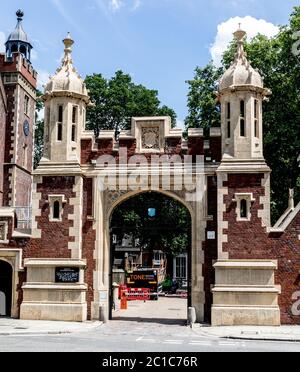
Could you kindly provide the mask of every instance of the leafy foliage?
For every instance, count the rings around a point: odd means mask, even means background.
[[[186,128],[195,128],[199,127],[204,128],[208,128],[216,126],[220,126],[220,107],[217,103],[215,93],[218,88],[218,80],[223,71],[223,68],[216,68],[212,62],[203,68],[196,67],[195,71],[195,75],[193,80],[188,81],[189,86],[188,103],[189,112],[185,122]]]
[[[272,196],[272,213],[273,221],[277,220],[287,206],[288,188],[295,188],[297,200],[300,200],[300,172],[298,159],[300,154],[300,59],[291,52],[294,44],[293,34],[300,30],[300,7],[296,7],[290,18],[290,25],[281,28],[279,34],[271,40],[260,34],[252,40],[245,43],[245,49],[253,67],[258,69],[264,78],[265,86],[273,90],[269,102],[265,103],[263,116],[264,124],[264,155],[273,172],[271,180]],[[216,110],[213,105],[209,106],[202,101],[202,97],[209,96],[208,102],[212,103],[214,98],[213,89],[221,73],[210,64],[203,69],[196,69],[195,82],[190,83],[190,93],[188,102],[189,114],[187,121],[188,126],[205,127],[213,123],[212,117],[219,121]],[[223,56],[223,65],[224,69],[228,68],[233,61],[236,50],[236,43],[233,42]],[[202,114],[197,116],[194,112]]]
[[[41,159],[43,154],[44,142],[44,120],[39,118],[39,113],[43,110],[44,106],[44,105],[41,99],[42,93],[39,91],[37,91],[37,99],[35,119],[35,136],[34,141],[35,139],[34,154],[34,167],[35,169],[38,165]]]
[[[135,239],[139,239],[142,246],[150,250],[163,250],[168,253],[176,255],[186,251],[189,247],[189,238],[191,230],[191,220],[189,212],[184,206],[175,200],[164,195],[155,192],[141,194],[122,203],[115,211],[112,218],[111,226],[119,241],[121,240],[124,234],[132,234]],[[148,215],[148,208],[156,208],[156,216],[152,218]]]
[[[96,74],[86,77],[86,83],[93,106],[88,109],[87,114],[87,129],[94,130],[97,135],[100,130],[115,130],[116,134],[121,130],[130,128],[131,118],[135,116],[146,116],[167,115],[171,116],[173,127],[176,123],[176,115],[174,111],[166,106],[160,106],[160,102],[158,98],[158,92],[154,90],[150,90],[143,86],[134,84],[130,75],[125,74],[121,71],[117,71],[114,76],[110,80],[106,79],[100,74]]]

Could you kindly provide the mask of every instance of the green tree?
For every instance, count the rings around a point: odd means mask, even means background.
[[[218,87],[218,80],[223,71],[223,68],[216,68],[212,62],[203,68],[197,67],[195,70],[195,74],[194,79],[187,82],[189,86],[188,99],[188,107],[189,111],[185,123],[187,129],[200,127],[203,128],[209,128],[213,126],[220,126],[220,107],[217,103],[215,93]]]
[[[264,155],[273,172],[271,177],[272,199],[272,211],[273,223],[282,214],[287,205],[288,189],[295,188],[297,200],[300,200],[300,172],[298,159],[300,152],[300,59],[291,52],[294,44],[293,34],[300,30],[300,7],[296,7],[290,18],[290,24],[281,28],[279,34],[271,40],[260,34],[252,40],[245,43],[245,49],[253,67],[258,69],[263,77],[265,86],[273,90],[269,102],[265,102],[263,115],[264,125]],[[223,65],[224,69],[228,68],[233,61],[236,50],[236,43],[233,41],[223,57]],[[199,88],[199,92],[210,92],[210,102],[214,99],[211,79],[205,80]],[[195,100],[190,97],[188,101],[189,109],[189,115],[194,112],[197,99],[197,94]],[[200,126],[206,127],[207,123],[207,118],[215,116],[215,110],[212,106]],[[215,71],[208,65],[207,67],[209,71]],[[221,77],[216,75],[215,83]],[[210,77],[215,75],[211,72]]]
[[[124,234],[132,234],[135,239],[139,239],[141,246],[149,251],[160,250],[177,255],[187,251],[189,247],[190,241],[189,237],[191,232],[191,219],[189,211],[181,204],[175,200],[159,193],[152,192],[141,194],[122,203],[115,211],[112,218],[112,222],[111,226],[119,241],[123,238]],[[155,218],[148,215],[148,208],[154,208],[156,212]]]
[[[130,128],[131,118],[135,116],[146,116],[169,115],[172,119],[172,125],[175,126],[176,122],[176,115],[174,111],[166,106],[160,106],[160,102],[158,98],[158,92],[155,90],[150,90],[143,86],[134,84],[130,75],[125,74],[121,71],[117,71],[111,79],[106,79],[100,74],[96,74],[86,77],[86,83],[91,99],[93,105],[87,110],[87,129],[94,130],[97,135],[100,130],[115,130],[117,134],[121,130]]]
[[[41,99],[42,93],[39,91],[37,91],[37,101],[36,105],[35,124],[35,136],[34,141],[35,139],[34,148],[34,169],[37,167],[41,159],[43,154],[44,142],[44,120],[40,118],[39,117],[40,114],[44,107],[43,101]]]
[[[86,128],[90,130],[94,130],[97,135],[100,130],[115,130],[116,134],[123,129],[129,129],[131,124],[131,118],[135,116],[170,116],[172,120],[172,126],[176,126],[176,114],[174,110],[164,105],[161,106],[158,96],[157,90],[150,90],[143,86],[134,84],[130,75],[125,74],[121,71],[117,71],[111,79],[106,79],[100,74],[95,74],[86,77],[85,81],[88,89],[92,104],[87,111],[87,123]],[[44,108],[43,103],[40,99],[42,93],[38,91],[38,97],[36,117],[34,164],[36,168],[43,154],[44,121],[38,119],[38,114]]]

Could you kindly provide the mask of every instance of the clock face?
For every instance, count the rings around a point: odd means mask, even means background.
[[[30,131],[30,125],[28,121],[26,119],[23,125],[23,127],[24,135],[27,137],[29,135]]]

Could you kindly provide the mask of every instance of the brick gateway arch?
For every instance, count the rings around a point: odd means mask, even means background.
[[[263,325],[300,324],[299,298],[300,262],[300,204],[295,205],[292,190],[287,210],[274,227],[270,224],[270,170],[263,157],[263,101],[271,92],[264,87],[261,75],[248,63],[243,46],[244,31],[238,30],[235,34],[238,44],[238,52],[232,65],[220,80],[218,99],[221,104],[221,128],[212,128],[204,137],[203,129],[190,129],[185,139],[181,129],[172,129],[170,117],[133,118],[131,128],[123,131],[116,137],[115,131],[100,131],[99,137],[86,130],[86,109],[90,101],[85,84],[74,67],[71,54],[73,42],[69,34],[64,41],[65,51],[62,65],[46,85],[43,99],[45,103],[44,154],[38,168],[33,172],[32,203],[18,208],[16,196],[23,195],[31,175],[31,164],[25,169],[26,179],[18,172],[25,165],[19,152],[14,159],[1,160],[1,167],[11,164],[13,169],[2,179],[6,193],[0,208],[0,259],[11,262],[13,270],[12,316],[28,319],[67,320],[80,321],[99,318],[100,306],[108,315],[109,297],[109,238],[108,223],[113,207],[131,194],[144,189],[167,193],[188,207],[192,216],[192,299],[199,323],[211,316],[213,325]],[[26,151],[26,142],[33,139],[27,123],[7,122],[3,127],[9,133],[15,133],[17,143]],[[21,58],[18,84],[25,88],[23,78],[32,74],[31,68]],[[1,56],[0,70],[5,57]],[[30,86],[35,87],[35,77]],[[17,108],[23,102],[15,102]]]
[[[192,279],[191,298],[192,304],[196,309],[198,321],[210,320],[210,310],[205,313],[205,297],[211,297],[210,290],[205,296],[203,268],[204,260],[203,243],[206,239],[207,215],[207,184],[210,171],[205,175],[204,164],[204,152],[198,150],[200,164],[197,169],[191,162],[197,158],[186,159],[186,167],[184,163],[184,154],[188,157],[188,143],[184,143],[185,149],[181,151],[182,132],[178,130],[172,130],[169,117],[154,117],[152,118],[133,118],[132,123],[132,130],[126,133],[121,133],[119,140],[120,145],[115,156],[116,163],[105,171],[107,184],[103,191],[99,190],[99,183],[103,185],[103,162],[114,160],[106,155],[100,160],[95,161],[91,160],[94,174],[99,173],[93,180],[94,206],[95,220],[99,222],[99,226],[96,230],[96,266],[95,275],[98,276],[99,287],[95,292],[91,310],[93,314],[98,314],[100,306],[106,309],[108,315],[109,295],[110,255],[110,220],[114,209],[124,201],[141,193],[153,191],[160,193],[176,200],[186,207],[191,216],[192,229],[191,238],[191,250],[192,264],[191,275]],[[133,135],[140,132],[157,129],[157,133],[163,137],[158,140],[163,143],[163,150],[159,154],[161,162],[153,164],[151,160],[151,155],[157,156],[157,149],[151,150],[142,147],[142,138]],[[203,142],[203,130],[194,130],[192,138]],[[128,165],[124,167],[124,161],[120,167],[120,152],[127,152]],[[129,152],[133,142],[141,145],[140,149],[136,152]],[[143,185],[133,181],[135,177],[139,178],[144,177]],[[169,144],[176,145],[180,150],[177,154]],[[169,160],[166,169],[163,169],[165,159],[165,155]],[[134,178],[129,188],[123,185],[128,185],[130,177]],[[215,239],[215,258],[218,253]],[[111,183],[116,183],[110,191]],[[212,282],[206,285],[208,289]],[[211,265],[210,270],[214,270]]]
[[[21,308],[22,319],[34,316],[55,317],[54,312],[60,318],[77,320],[98,319],[100,307],[106,318],[109,313],[110,236],[109,229],[109,221],[114,208],[125,200],[142,192],[155,191],[175,199],[187,208],[191,215],[192,227],[191,245],[192,249],[192,277],[191,300],[196,310],[198,322],[210,319],[212,297],[210,289],[213,284],[213,271],[212,260],[217,258],[217,209],[214,197],[217,191],[217,183],[215,175],[219,151],[211,152],[211,148],[204,149],[203,129],[190,130],[188,142],[183,140],[182,131],[171,127],[170,117],[152,117],[148,118],[133,118],[131,131],[122,131],[116,143],[114,132],[102,130],[97,140],[92,132],[83,131],[81,139],[81,166],[70,163],[63,168],[64,176],[60,164],[42,161],[34,176],[33,231],[35,238],[30,241],[28,253],[38,243],[40,247],[41,259],[30,257],[24,260],[27,268],[27,283],[23,286],[24,298]],[[75,267],[80,269],[79,282],[71,284],[55,283],[49,284],[46,272],[54,278],[55,272],[59,267],[64,268]],[[70,304],[51,303],[48,298],[57,298],[64,289],[64,297]],[[211,143],[220,143],[220,129],[212,129]],[[54,246],[47,238],[54,233],[64,239]],[[145,138],[148,131],[156,133],[157,137],[149,136],[149,144]],[[40,304],[31,300],[33,296],[40,296]],[[160,148],[151,148],[153,140],[159,144]],[[44,281],[48,281],[48,286],[39,292]],[[59,213],[55,216],[55,204],[58,204]],[[210,233],[210,239],[206,240],[207,228]],[[42,284],[34,284],[30,281],[38,281]],[[203,250],[207,246],[207,255]]]

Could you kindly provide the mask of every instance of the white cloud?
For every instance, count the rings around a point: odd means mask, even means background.
[[[128,7],[132,10],[130,11],[136,11],[141,5],[142,4],[142,0],[108,0],[109,7],[112,12],[116,12],[120,10],[123,6]]]
[[[120,9],[124,4],[123,5],[123,0],[110,0],[109,4],[111,9],[114,11],[116,11]]]
[[[43,91],[43,86],[49,81],[50,75],[48,71],[44,70],[39,70],[37,71],[38,75],[38,89]]]
[[[273,37],[279,32],[279,28],[273,24],[263,19],[257,19],[251,16],[247,16],[242,18],[238,17],[231,18],[225,22],[218,25],[218,31],[215,40],[210,49],[213,61],[217,66],[221,66],[222,57],[233,37],[233,33],[237,30],[239,23],[241,24],[241,28],[247,32],[248,39],[251,39],[260,33],[268,37]]]
[[[0,53],[6,52],[5,51],[5,44],[6,40],[5,35],[3,32],[0,32]]]

